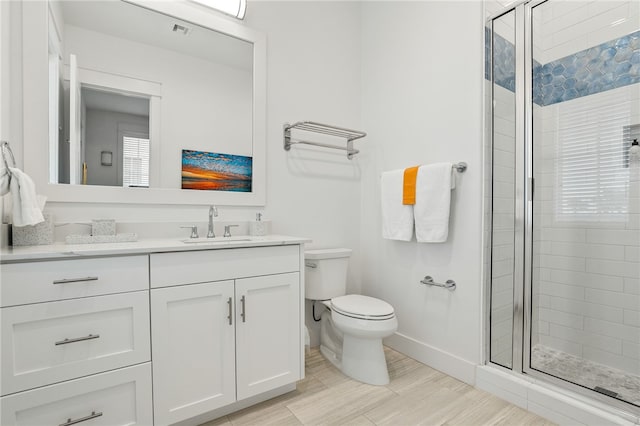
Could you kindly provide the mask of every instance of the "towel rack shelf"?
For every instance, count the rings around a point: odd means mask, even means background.
[[[347,151],[347,158],[350,159],[360,151],[353,148],[353,141],[366,136],[365,132],[309,121],[304,121],[291,124],[285,123],[283,127],[284,139],[284,149],[288,152],[293,144],[303,144]],[[346,147],[326,143],[293,138],[291,134],[291,130],[298,130],[326,135],[346,139]]]

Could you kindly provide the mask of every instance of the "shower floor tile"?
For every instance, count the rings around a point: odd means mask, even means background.
[[[531,351],[531,367],[546,373],[592,389],[598,386],[617,393],[617,398],[631,403],[640,406],[640,376],[630,374],[630,373],[572,355],[541,345],[535,345]]]

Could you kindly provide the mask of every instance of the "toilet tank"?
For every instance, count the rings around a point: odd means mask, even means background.
[[[309,250],[305,251],[305,298],[312,300],[326,300],[346,294],[346,283],[348,263],[352,250],[345,248],[327,249]]]

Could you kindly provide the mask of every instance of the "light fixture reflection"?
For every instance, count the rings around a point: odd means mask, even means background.
[[[247,5],[245,0],[190,0],[192,1],[214,9],[237,18],[239,19],[243,19],[245,15]]]

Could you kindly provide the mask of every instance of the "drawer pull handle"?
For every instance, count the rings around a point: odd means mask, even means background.
[[[232,325],[232,299],[233,298],[229,297],[227,302],[228,306],[228,317],[229,325]]]
[[[81,418],[76,419],[72,419],[70,418],[64,423],[58,425],[61,426],[68,426],[83,422],[89,420],[99,417],[103,415],[102,411],[97,413],[94,411],[89,415]]]
[[[73,283],[77,282],[96,281],[98,280],[98,277],[96,277],[88,276],[90,277],[65,279],[55,280],[53,282],[54,285],[61,284]]]
[[[245,321],[246,323],[246,313],[245,308],[246,308],[245,304],[246,300],[244,294],[241,298],[241,315],[243,324]]]
[[[55,345],[62,345],[72,343],[89,340],[96,339],[100,337],[100,335],[98,334],[89,334],[88,336],[75,338],[66,338],[63,340],[55,342]]]

